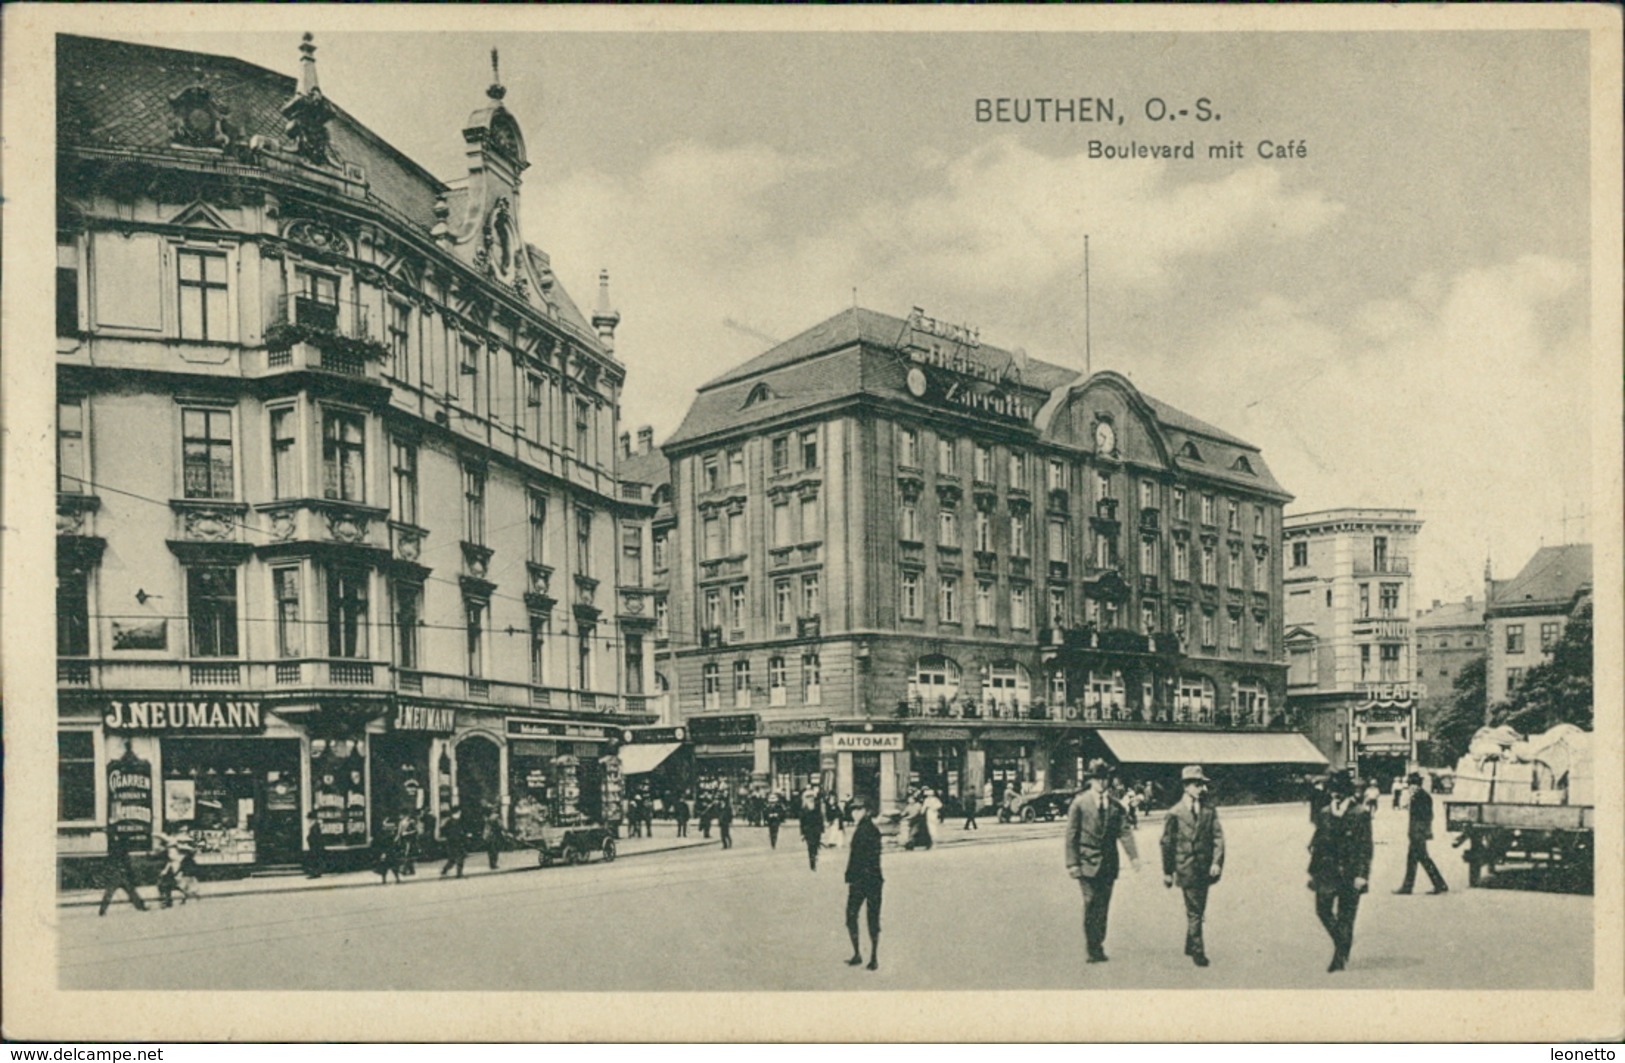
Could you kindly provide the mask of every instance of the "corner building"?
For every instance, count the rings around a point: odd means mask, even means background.
[[[644,569],[651,504],[617,476],[616,417],[625,368],[613,355],[616,314],[602,278],[596,307],[584,313],[521,230],[520,193],[529,149],[500,83],[470,86],[471,115],[460,133],[468,170],[452,181],[434,177],[324,96],[308,34],[293,78],[218,56],[70,36],[59,37],[57,329],[59,840],[65,868],[144,828],[192,835],[202,864],[252,869],[299,859],[313,817],[333,853],[364,851],[391,816],[418,816],[431,832],[453,804],[510,815],[521,805],[560,818],[617,816],[614,750],[631,725],[650,722],[652,604]]]
[[[1118,373],[1080,374],[982,343],[973,330],[939,323],[916,310],[906,319],[853,307],[704,385],[664,451],[670,464],[671,539],[666,545],[669,641],[658,668],[692,737],[699,775],[743,787],[796,789],[813,777],[893,807],[910,785],[931,785],[952,799],[1023,789],[1076,786],[1087,757],[1110,756],[1134,777],[1172,781],[1181,763],[1206,762],[1252,789],[1274,769],[1322,762],[1303,737],[1286,730],[1279,549],[1284,492],[1255,447],[1143,394]]]

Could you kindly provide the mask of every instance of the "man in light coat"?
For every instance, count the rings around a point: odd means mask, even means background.
[[[1137,848],[1123,808],[1106,792],[1110,769],[1102,759],[1090,762],[1085,774],[1088,786],[1075,797],[1068,810],[1068,823],[1065,838],[1065,859],[1069,874],[1079,882],[1083,900],[1083,923],[1088,963],[1107,962],[1103,946],[1106,935],[1110,903],[1120,864],[1117,849],[1120,843],[1135,871],[1139,866]]]
[[[1203,924],[1209,887],[1222,875],[1224,856],[1224,836],[1216,812],[1206,794],[1210,780],[1200,766],[1187,766],[1182,771],[1183,796],[1168,812],[1161,841],[1161,849],[1165,888],[1177,883],[1182,889],[1187,920],[1185,952],[1199,968],[1209,966],[1203,938]]]

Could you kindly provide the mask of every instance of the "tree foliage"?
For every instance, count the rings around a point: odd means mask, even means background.
[[[1473,736],[1484,723],[1487,659],[1481,654],[1460,669],[1453,683],[1453,695],[1450,705],[1434,719],[1430,732],[1430,738],[1436,762],[1453,765],[1465,754]]]
[[[1593,660],[1592,605],[1588,602],[1581,605],[1570,618],[1553,648],[1551,659],[1530,669],[1511,692],[1507,701],[1494,707],[1490,718],[1495,725],[1506,724],[1526,735],[1537,734],[1561,723],[1570,723],[1589,731],[1593,725],[1594,699],[1592,664]]]

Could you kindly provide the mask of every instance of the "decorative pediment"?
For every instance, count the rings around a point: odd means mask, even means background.
[[[167,224],[181,226],[210,228],[221,230],[230,230],[235,228],[217,212],[205,203],[200,200],[192,203],[170,219]]]

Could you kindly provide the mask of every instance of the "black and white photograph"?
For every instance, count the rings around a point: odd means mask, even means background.
[[[1264,11],[463,8],[21,8],[6,39],[8,186],[6,300],[7,1025],[29,1035],[147,1039],[1336,1040],[1621,1036],[1620,10],[1580,6]]]

